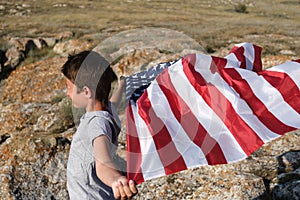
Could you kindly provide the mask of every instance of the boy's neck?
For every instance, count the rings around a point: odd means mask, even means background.
[[[86,112],[97,111],[101,111],[106,110],[106,107],[102,106],[102,105],[99,101],[96,101],[88,103],[87,107],[86,108]]]

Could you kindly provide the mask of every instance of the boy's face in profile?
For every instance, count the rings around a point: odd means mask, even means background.
[[[77,92],[78,91],[76,85],[70,81],[70,80],[66,78],[67,90],[67,96],[72,100],[74,108],[86,108],[88,101],[88,99],[86,95],[85,94],[84,90]]]

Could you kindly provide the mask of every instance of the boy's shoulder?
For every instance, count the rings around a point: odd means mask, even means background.
[[[112,115],[107,111],[96,111],[92,112],[86,113],[88,115],[84,117],[86,121],[85,123],[87,127],[83,129],[87,130],[88,136],[91,140],[92,140],[99,136],[104,135],[108,136],[111,140],[113,144],[120,131],[120,127],[119,125]]]

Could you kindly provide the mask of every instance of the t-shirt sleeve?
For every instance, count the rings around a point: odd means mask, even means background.
[[[88,133],[90,141],[93,143],[94,139],[100,136],[104,135],[108,137],[111,142],[112,140],[112,131],[111,126],[109,121],[104,119],[100,117],[95,117],[89,122],[88,129]]]

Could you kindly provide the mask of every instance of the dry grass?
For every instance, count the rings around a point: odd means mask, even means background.
[[[20,1],[14,0],[7,2],[2,1],[0,4],[6,8],[0,11],[0,33],[2,40],[6,35],[25,36],[30,36],[53,35],[65,30],[69,30],[74,31],[76,35],[97,34],[92,39],[99,41],[111,35],[126,29],[145,26],[150,27],[162,27],[171,29],[182,32],[199,42],[203,46],[212,49],[217,49],[221,47],[225,47],[230,44],[240,42],[252,42],[262,46],[266,46],[270,51],[265,53],[275,54],[283,49],[293,50],[298,56],[300,53],[299,47],[300,29],[300,4],[298,0],[268,0],[260,1],[248,0],[243,3],[247,8],[247,13],[239,13],[234,10],[241,1],[234,1],[219,0],[213,1],[199,1],[193,0],[189,1],[171,0],[166,1],[154,0],[113,0],[115,1],[103,0],[85,1],[73,0],[66,3],[57,0],[33,1],[35,0]],[[5,44],[0,40],[1,49]]]

